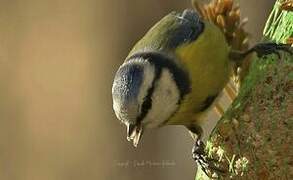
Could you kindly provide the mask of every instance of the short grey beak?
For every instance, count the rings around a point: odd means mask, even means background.
[[[127,140],[129,141],[133,141],[134,148],[135,146],[136,148],[138,144],[140,139],[141,139],[142,133],[143,133],[143,129],[141,125],[127,124]]]

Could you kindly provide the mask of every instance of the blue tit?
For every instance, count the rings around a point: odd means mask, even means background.
[[[125,61],[119,68],[115,76],[112,88],[113,108],[117,117],[127,128],[127,139],[132,141],[136,147],[145,128],[154,128],[169,125],[183,125],[189,128],[196,129],[198,136],[201,132],[200,123],[201,120],[200,115],[209,107],[228,81],[231,67],[228,56],[229,52],[229,47],[223,34],[218,27],[208,22],[201,20],[197,12],[190,10],[184,10],[182,13],[172,12],[164,17],[150,29],[140,41],[138,41],[129,54]]]
[[[145,129],[161,127],[167,125],[181,125],[185,126],[200,137],[202,133],[201,123],[204,123],[202,116],[211,106],[228,81],[230,76],[233,63],[232,57],[239,59],[243,56],[247,56],[247,52],[243,53],[232,52],[221,30],[215,25],[200,18],[197,12],[190,10],[184,10],[182,13],[172,12],[164,17],[147,32],[142,39],[137,42],[125,60],[116,73],[112,88],[113,108],[117,117],[127,128],[127,139],[133,142],[133,146],[137,145]],[[250,49],[249,53],[257,49]]]

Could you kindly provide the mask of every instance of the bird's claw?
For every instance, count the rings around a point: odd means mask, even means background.
[[[266,43],[260,43],[256,45],[249,50],[248,49],[249,54],[251,52],[256,52],[257,56],[260,58],[264,56],[272,54],[275,54],[279,57],[277,58],[281,58],[280,52],[278,51],[283,51],[289,53],[291,56],[293,53],[290,49],[291,46],[286,44],[267,43]]]
[[[196,140],[196,141],[192,149],[192,156],[193,158],[201,168],[206,175],[211,178],[212,178],[212,172],[214,172],[218,174],[224,174],[225,172],[225,171],[221,169],[216,166],[215,162],[217,162],[217,160],[209,158],[208,157],[205,152],[205,147],[204,143],[200,140]]]

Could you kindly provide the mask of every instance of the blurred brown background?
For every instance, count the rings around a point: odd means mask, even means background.
[[[142,142],[136,150],[126,140],[125,127],[121,126],[116,119],[112,110],[111,89],[112,81],[115,71],[121,63],[131,47],[151,26],[164,15],[172,10],[181,10],[190,6],[189,0],[180,1],[176,0],[138,0],[134,1],[124,0],[109,1],[105,0],[0,0],[0,180],[7,180],[108,180],[117,179],[121,180],[154,179],[190,179],[194,177],[195,165],[191,158],[192,141],[185,129],[180,127],[168,127],[157,130],[147,131]],[[262,28],[274,0],[241,0],[242,17],[249,17],[249,23],[247,27],[252,34],[255,41],[260,38]]]

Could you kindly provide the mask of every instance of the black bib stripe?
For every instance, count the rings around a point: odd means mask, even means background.
[[[201,106],[200,110],[198,111],[202,112],[209,108],[213,103],[215,99],[216,99],[218,95],[211,95],[213,96],[208,96],[204,101]]]

